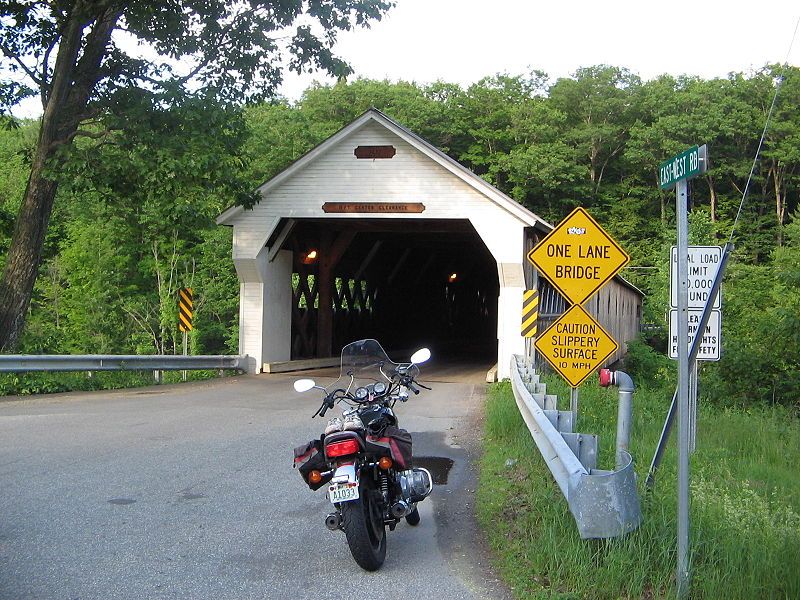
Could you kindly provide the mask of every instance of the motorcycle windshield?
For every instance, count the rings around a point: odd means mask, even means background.
[[[362,380],[376,381],[385,379],[381,371],[387,376],[391,377],[398,365],[389,359],[386,353],[379,343],[373,339],[366,339],[353,342],[343,347],[341,357],[341,363],[340,378],[353,378],[357,381]]]

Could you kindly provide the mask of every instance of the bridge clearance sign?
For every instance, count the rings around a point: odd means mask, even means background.
[[[535,347],[551,365],[573,388],[577,387],[618,349],[617,343],[581,305],[622,269],[630,260],[629,256],[581,206],[571,213],[528,254],[528,259],[553,286],[574,305],[536,339]]]

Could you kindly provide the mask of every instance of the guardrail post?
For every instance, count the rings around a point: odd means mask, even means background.
[[[523,381],[525,370],[523,357],[515,356],[511,360],[511,374],[512,390],[521,415],[556,482],[564,495],[582,538],[609,538],[624,535],[640,526],[642,516],[632,458],[627,451],[630,429],[632,382],[626,374],[617,371],[617,380],[621,387],[620,427],[618,431],[617,468],[611,471],[596,468],[598,437],[589,435],[561,431],[553,424],[560,425],[558,417],[572,414],[567,411],[555,411],[555,401],[548,403],[549,396],[544,390],[533,393]]]
[[[621,371],[611,371],[607,369],[601,369],[599,375],[601,387],[606,387],[610,385],[615,385],[619,387],[619,396],[616,447],[616,466],[619,470],[625,463],[629,449],[630,433],[632,417],[632,395],[635,389],[633,381],[629,375]]]

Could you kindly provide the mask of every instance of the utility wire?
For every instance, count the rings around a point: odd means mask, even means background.
[[[788,61],[800,24],[800,19],[798,17],[785,59],[781,68],[781,71],[777,79],[775,91],[765,124],[754,158],[738,209],[728,242],[731,243],[735,234],[737,225],[749,190],[749,188],[761,151],[781,88],[785,78],[785,73],[788,66]]]

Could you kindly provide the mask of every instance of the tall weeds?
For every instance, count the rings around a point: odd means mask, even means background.
[[[646,493],[643,484],[672,394],[671,390],[638,390],[634,395],[634,415],[631,447],[639,480],[643,514],[642,527],[623,538],[608,540],[581,540],[566,502],[548,470],[516,408],[509,384],[493,385],[488,398],[484,454],[482,459],[477,511],[479,519],[488,534],[500,572],[519,598],[658,598],[675,596],[677,491],[675,439],[670,442],[653,490]],[[800,598],[800,481],[795,472],[794,457],[800,456],[800,424],[793,414],[779,407],[745,410],[701,408],[698,419],[697,450],[691,457],[691,598]],[[578,431],[600,434],[600,468],[613,467],[617,390],[601,390],[593,382],[580,389]],[[564,410],[568,392],[560,381],[548,381],[548,391],[558,392]]]

